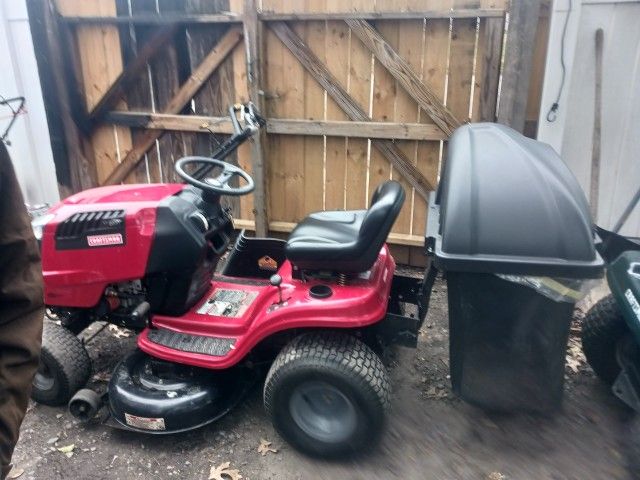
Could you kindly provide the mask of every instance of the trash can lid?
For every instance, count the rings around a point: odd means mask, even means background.
[[[573,175],[554,150],[548,145],[525,137],[514,130],[498,124],[479,123],[465,125],[457,129],[449,140],[447,160],[438,192],[430,208],[427,236],[432,238],[436,264],[447,270],[555,276],[573,278],[602,277],[604,262],[594,248],[594,234],[587,200]]]

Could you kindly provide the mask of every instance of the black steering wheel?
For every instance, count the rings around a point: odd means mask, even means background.
[[[204,191],[222,195],[235,196],[239,196],[247,194],[253,191],[255,187],[252,177],[244,170],[227,162],[208,157],[194,156],[190,156],[182,158],[175,163],[175,172],[186,182]],[[222,172],[215,178],[208,177],[203,179],[196,178],[185,171],[186,165],[196,165],[222,168]],[[229,186],[229,181],[236,175],[245,180],[248,184],[238,187]]]

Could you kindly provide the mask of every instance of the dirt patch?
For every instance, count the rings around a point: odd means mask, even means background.
[[[417,349],[396,349],[388,357],[394,393],[386,431],[380,445],[365,456],[341,462],[329,462],[310,459],[293,450],[277,436],[263,411],[260,386],[255,388],[244,403],[219,422],[196,431],[166,437],[141,435],[110,429],[101,425],[79,425],[65,410],[34,404],[27,415],[14,458],[15,463],[25,470],[22,479],[99,479],[174,478],[207,479],[211,468],[227,462],[246,479],[425,479],[533,479],[538,480],[581,479],[640,479],[640,469],[632,464],[640,454],[632,445],[634,439],[640,439],[640,428],[634,416],[615,399],[584,363],[577,338],[572,338],[563,410],[552,417],[525,415],[494,416],[483,413],[459,400],[452,394],[448,377],[448,336],[446,286],[439,281],[435,286],[428,317],[423,327]],[[95,365],[92,386],[103,387],[115,362],[136,345],[133,337],[116,338],[118,331],[104,330],[91,345],[89,351]],[[278,452],[258,453],[262,439]],[[73,445],[72,456],[57,449]]]

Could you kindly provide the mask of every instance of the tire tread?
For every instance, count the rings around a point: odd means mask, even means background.
[[[48,405],[62,405],[67,403],[74,393],[86,384],[91,374],[92,369],[90,357],[81,341],[71,332],[65,328],[54,323],[45,322],[43,331],[42,354],[55,364],[56,368],[61,374],[57,378],[60,382],[60,387],[55,397],[42,396],[35,388],[32,393],[33,400]]]
[[[370,434],[364,443],[350,445],[349,449],[354,453],[362,449],[365,443],[374,442],[382,428],[384,412],[390,406],[390,385],[385,367],[381,360],[367,345],[351,334],[338,332],[310,332],[295,338],[282,349],[271,366],[265,381],[263,395],[265,410],[281,434],[287,436],[277,423],[277,407],[276,403],[277,391],[290,375],[295,375],[301,372],[307,372],[310,368],[318,372],[326,371],[329,375],[336,375],[349,381],[360,393],[371,408],[379,413],[369,425]],[[308,449],[294,438],[286,438],[294,445],[312,455],[331,456],[340,456],[349,452],[328,445],[322,446],[318,444]]]
[[[612,385],[619,373],[620,369],[616,359],[616,348],[618,340],[629,330],[621,314],[615,299],[611,293],[597,302],[585,315],[582,326],[582,342],[583,350],[588,362],[598,377],[608,384]]]

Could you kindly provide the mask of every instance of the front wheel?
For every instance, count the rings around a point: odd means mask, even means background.
[[[293,446],[304,452],[315,456],[334,457],[358,452],[378,438],[383,425],[384,413],[389,404],[390,385],[385,368],[380,359],[369,347],[353,336],[337,333],[308,333],[295,338],[280,352],[270,369],[264,386],[264,405],[277,430]]]
[[[91,361],[83,344],[73,333],[61,326],[53,323],[45,322],[43,333],[40,363],[33,381],[32,396],[34,401],[47,405],[56,406],[66,404],[75,392],[86,384],[91,374]]]
[[[609,385],[613,384],[621,370],[617,358],[618,347],[621,340],[631,334],[614,298],[611,294],[598,301],[586,314],[582,326],[582,340],[583,350],[588,362],[599,378]]]

